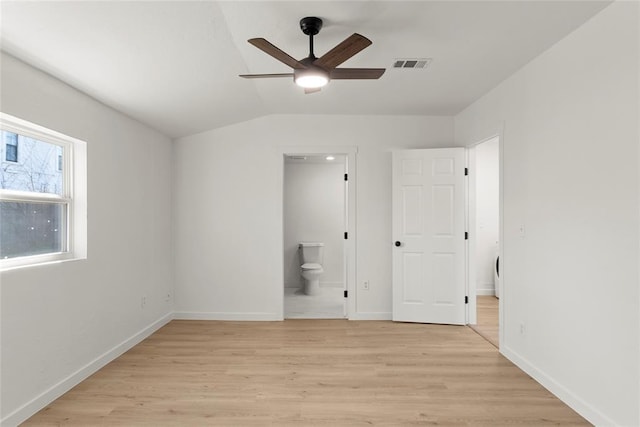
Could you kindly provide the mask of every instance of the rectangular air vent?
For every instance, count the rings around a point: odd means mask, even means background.
[[[398,69],[425,69],[432,62],[432,58],[407,58],[403,59],[396,59],[393,64],[393,68]]]

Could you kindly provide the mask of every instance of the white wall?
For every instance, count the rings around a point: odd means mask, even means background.
[[[634,2],[616,2],[455,117],[456,143],[469,145],[495,134],[504,128],[503,151],[504,160],[504,241],[502,271],[504,312],[501,351],[593,423],[600,425],[640,426],[639,276],[638,269],[639,244],[638,77],[638,4]],[[522,237],[519,231],[522,225],[525,231]]]
[[[326,162],[322,163],[301,162],[285,164],[284,177],[284,287],[302,287],[300,268],[301,262],[298,249],[299,242],[324,242],[323,273],[320,278],[321,286],[344,286],[344,241],[343,234],[345,230],[345,184],[344,180],[345,164]]]
[[[476,249],[475,253],[476,269],[476,289],[478,295],[495,295],[494,276],[495,258],[498,250],[499,228],[499,139],[495,137],[474,147],[475,153],[475,165],[471,173],[475,173],[476,193]]]
[[[447,147],[453,144],[453,119],[449,117],[396,117],[276,115],[270,116],[180,139],[174,143],[175,171],[175,188],[176,316],[190,318],[247,319],[282,319],[283,254],[281,250],[283,231],[282,147],[293,146],[358,147],[356,171],[357,228],[356,291],[349,297],[356,300],[356,312],[348,313],[351,318],[391,318],[391,150],[396,148]],[[370,280],[370,290],[362,290],[364,280]],[[305,135],[304,139],[292,138],[291,135]]]
[[[1,381],[2,425],[15,425],[169,319],[173,303],[165,297],[172,292],[171,263],[171,144],[168,138],[97,102],[55,79],[3,54],[2,58],[1,111],[88,142],[88,259],[6,271],[1,276],[1,318],[2,374]],[[141,296],[146,296],[146,307],[141,307]]]

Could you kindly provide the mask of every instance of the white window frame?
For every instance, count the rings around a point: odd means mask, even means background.
[[[87,172],[86,142],[60,133],[4,113],[0,113],[0,129],[38,140],[63,147],[63,195],[0,189],[0,200],[16,202],[50,202],[66,205],[66,246],[62,252],[23,256],[5,259],[0,259],[0,271],[21,267],[31,266],[76,259],[85,259],[87,255]]]

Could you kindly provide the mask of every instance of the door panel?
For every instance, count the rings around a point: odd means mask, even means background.
[[[432,187],[433,195],[431,207],[433,211],[433,235],[440,237],[452,237],[455,230],[454,215],[455,190],[454,186],[448,185],[435,185]]]
[[[403,298],[403,303],[408,304],[422,304],[425,300],[423,293],[425,290],[422,285],[423,269],[424,262],[422,253],[410,253],[406,252],[402,254],[403,258],[403,290],[402,294]]]
[[[444,149],[408,150],[393,152],[393,237],[401,246],[393,246],[393,320],[426,323],[465,324],[465,266],[464,213],[464,148]]]
[[[407,186],[402,188],[402,200],[403,206],[402,210],[403,218],[402,216],[403,232],[406,235],[412,235],[417,236],[422,235],[423,231],[422,222],[423,217],[422,212],[422,190],[420,186]]]

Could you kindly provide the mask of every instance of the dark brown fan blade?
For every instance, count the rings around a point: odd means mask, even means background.
[[[294,73],[275,73],[271,74],[249,74],[239,75],[239,77],[251,79],[256,78],[272,78],[289,77],[293,77]]]
[[[302,69],[306,68],[303,64],[263,38],[255,38],[247,40],[248,42],[281,62],[295,69]]]
[[[314,93],[322,91],[321,90],[321,88],[305,88],[304,91],[305,94],[310,94]]]
[[[385,70],[384,68],[336,68],[329,71],[330,79],[378,79],[384,74]]]
[[[370,40],[359,34],[355,33],[336,46],[320,58],[314,61],[314,65],[317,65],[329,70],[338,66],[365,48],[372,44]]]

